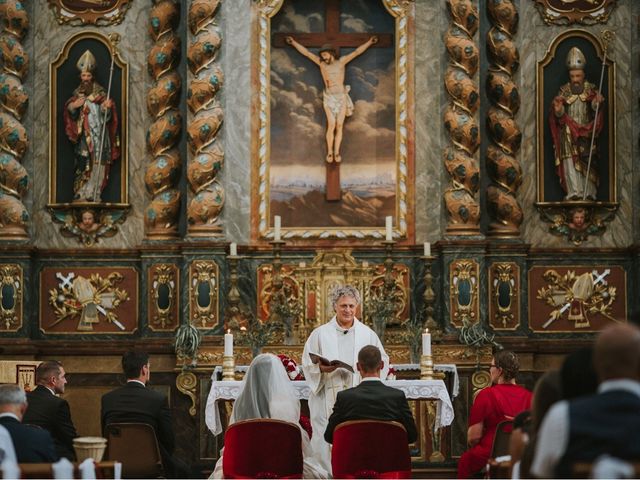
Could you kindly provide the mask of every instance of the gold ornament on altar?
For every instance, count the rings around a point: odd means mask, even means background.
[[[57,287],[49,291],[49,305],[53,308],[56,320],[49,326],[51,327],[65,320],[79,318],[77,330],[83,332],[94,331],[93,326],[101,321],[101,317],[108,322],[113,324],[120,330],[124,331],[125,327],[119,320],[115,311],[121,303],[129,300],[128,291],[115,287],[124,280],[123,275],[117,272],[113,272],[105,279],[96,273],[87,278],[80,275],[76,276],[72,271],[66,276],[59,272],[55,276],[61,281]]]
[[[608,285],[607,278],[611,269],[607,269],[600,273],[596,270],[578,275],[572,270],[561,276],[556,270],[550,269],[544,273],[543,278],[548,282],[548,286],[538,289],[537,298],[545,301],[547,305],[554,307],[547,321],[542,326],[543,330],[566,314],[569,321],[574,323],[575,329],[591,328],[590,317],[598,314],[609,320],[617,321],[612,315],[612,306],[617,297],[617,290],[615,286]]]

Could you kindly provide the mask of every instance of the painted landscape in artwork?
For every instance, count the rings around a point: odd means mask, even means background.
[[[269,173],[270,216],[281,215],[283,225],[293,228],[317,228],[384,227],[384,217],[395,213],[397,175],[396,171],[395,50],[393,45],[389,47],[371,48],[349,63],[346,68],[345,85],[351,86],[350,95],[354,105],[354,114],[345,121],[340,171],[342,195],[340,201],[327,201],[325,197],[326,169],[326,118],[322,103],[323,85],[318,66],[289,46],[271,48],[271,143]],[[340,33],[395,33],[395,22],[379,0],[354,0],[340,3]],[[325,30],[325,2],[306,0],[288,0],[272,21],[272,34],[319,33]],[[355,49],[344,47],[339,50],[342,57]],[[310,52],[317,54],[319,48],[309,47]]]

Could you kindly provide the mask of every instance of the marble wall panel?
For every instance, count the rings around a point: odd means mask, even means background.
[[[442,39],[448,24],[448,20],[445,2],[431,2],[417,1],[415,8],[415,118],[415,172],[416,244],[426,241],[434,242],[439,239],[446,225],[446,213],[443,207],[442,193],[448,178],[444,169],[442,159],[442,150],[447,141],[447,137],[442,120],[442,115],[447,99],[443,84],[443,76],[446,65],[446,52]]]
[[[516,38],[520,47],[521,67],[519,73],[521,108],[516,119],[523,132],[523,140],[519,161],[523,168],[523,185],[519,192],[519,199],[523,207],[525,219],[521,230],[523,240],[537,247],[573,247],[566,238],[554,236],[548,232],[548,224],[541,220],[534,204],[537,198],[536,169],[537,142],[536,111],[536,76],[537,62],[543,58],[550,43],[556,36],[566,31],[566,27],[545,25],[533,2],[521,1],[519,5],[520,23],[519,33]],[[616,63],[616,150],[618,199],[620,206],[616,217],[609,225],[602,237],[592,236],[581,247],[626,247],[633,242],[632,221],[632,196],[637,197],[637,182],[633,181],[632,152],[638,141],[632,123],[632,110],[638,99],[632,96],[632,78],[629,74],[631,66],[631,49],[634,25],[630,20],[632,11],[639,9],[632,0],[623,0],[618,3],[607,25],[579,26],[597,36],[606,28],[617,32],[613,53]]]
[[[54,224],[46,208],[49,198],[49,128],[50,92],[49,66],[55,59],[68,39],[81,31],[97,30],[104,35],[113,32],[121,34],[120,55],[129,66],[129,116],[128,120],[129,202],[133,206],[125,223],[120,228],[120,232],[111,238],[101,238],[95,247],[112,248],[130,248],[140,244],[143,237],[143,209],[146,202],[146,193],[143,181],[146,152],[145,135],[148,120],[145,94],[150,84],[146,69],[146,56],[151,44],[147,30],[150,0],[134,1],[121,24],[102,28],[62,26],[57,23],[51,10],[40,6],[40,2],[26,2],[32,4],[38,3],[31,16],[31,27],[29,37],[33,73],[28,76],[28,87],[30,91],[29,135],[32,140],[29,152],[33,185],[31,202],[29,206],[32,217],[31,233],[36,247],[43,248],[76,248],[81,246],[75,238],[63,238],[59,231],[59,225]],[[106,80],[100,80],[106,86]]]
[[[251,96],[247,93],[251,91],[251,36],[253,27],[250,0],[224,1],[221,6],[222,10],[218,16],[223,34],[223,42],[219,60],[225,75],[225,86],[220,91],[225,113],[225,125],[220,136],[224,146],[225,156],[225,167],[220,176],[226,192],[226,203],[222,214],[224,228],[229,241],[245,244],[249,242],[250,234],[251,164]]]

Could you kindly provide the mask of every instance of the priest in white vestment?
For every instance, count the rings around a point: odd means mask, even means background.
[[[302,365],[305,377],[311,389],[309,404],[313,432],[311,446],[315,456],[327,471],[331,472],[331,457],[330,446],[324,439],[324,433],[338,392],[358,385],[361,379],[358,372],[352,373],[346,369],[312,362],[310,352],[319,355],[330,361],[339,360],[355,367],[359,350],[367,345],[374,345],[380,349],[384,366],[381,372],[381,378],[385,380],[389,367],[389,358],[375,332],[356,318],[355,314],[360,301],[360,293],[353,287],[349,285],[335,289],[332,295],[332,302],[336,315],[327,323],[313,330],[305,344],[302,361]]]

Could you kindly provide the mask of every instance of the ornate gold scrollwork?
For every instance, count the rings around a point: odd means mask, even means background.
[[[489,278],[490,305],[489,320],[491,327],[495,330],[512,330],[518,327],[519,321],[519,267],[516,263],[510,262],[496,263],[491,266]]]
[[[205,261],[195,261],[190,266],[190,277],[189,290],[191,319],[191,323],[198,328],[208,329],[216,326],[218,319],[218,266],[215,262]]]
[[[273,265],[264,265],[260,267],[260,271],[264,278],[264,282],[259,293],[261,316],[264,320],[276,317],[284,323],[286,332],[288,331],[293,338],[305,338],[300,335],[300,330],[304,322],[304,318],[302,304],[301,286],[295,275],[295,271],[291,268],[293,267],[284,265],[280,268],[278,282],[274,282]],[[270,311],[276,305],[280,306],[280,311]],[[284,318],[288,314],[293,314],[294,318]],[[278,294],[281,298],[274,303],[274,299]]]
[[[545,23],[549,25],[569,25],[575,23],[586,25],[593,25],[597,23],[607,23],[616,2],[615,0],[589,0],[581,2],[577,2],[562,0],[534,0],[536,3],[536,7]]]
[[[151,319],[149,326],[150,330],[172,330],[176,327],[178,322],[177,313],[177,293],[179,290],[179,278],[177,266],[172,264],[157,264],[149,268],[149,273],[148,277],[152,279],[152,284],[149,293],[149,315]]]
[[[466,323],[473,324],[479,321],[478,290],[478,283],[479,265],[473,260],[456,260],[451,263],[450,270],[450,300],[451,322],[455,327],[461,327]]]
[[[6,264],[0,266],[0,327],[7,331],[17,331],[22,325],[23,278],[22,267],[17,264]]]
[[[184,394],[188,396],[191,400],[191,406],[189,409],[189,414],[193,417],[195,417],[197,412],[196,408],[197,400],[196,391],[198,382],[195,374],[191,372],[187,372],[183,371],[177,376],[176,381],[176,386],[179,391]]]
[[[491,384],[491,379],[490,375],[487,371],[479,370],[474,372],[471,378],[471,380],[473,391],[473,397],[472,397],[474,401],[479,392],[483,389],[487,387]]]

